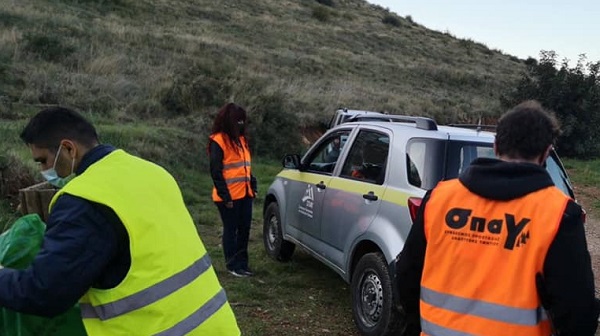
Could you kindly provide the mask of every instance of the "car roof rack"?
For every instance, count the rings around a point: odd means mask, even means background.
[[[350,118],[345,122],[368,121],[376,121],[399,122],[406,122],[415,123],[417,128],[427,130],[437,130],[437,123],[433,119],[425,117],[407,116],[402,115],[382,114],[366,114],[362,115],[357,115]]]
[[[471,124],[460,124],[452,123],[454,124],[449,124],[445,126],[456,127],[471,129],[475,129],[477,131],[495,131],[496,129],[496,125],[491,125]]]

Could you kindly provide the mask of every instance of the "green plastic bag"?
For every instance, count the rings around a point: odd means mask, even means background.
[[[0,336],[85,336],[86,332],[81,319],[81,314],[78,304],[62,314],[53,318],[47,318],[19,313],[0,307]],[[46,226],[37,214],[29,214],[18,219],[11,228],[0,236],[0,265],[7,267],[18,269],[26,268],[34,259],[41,247]]]
[[[39,251],[41,246],[45,230],[45,225],[38,214],[28,214],[18,219],[9,230],[0,235],[0,265],[11,268],[20,269],[24,269],[31,263]]]

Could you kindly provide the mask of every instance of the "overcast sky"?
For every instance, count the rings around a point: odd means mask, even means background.
[[[573,65],[579,54],[585,53],[589,61],[600,61],[600,0],[485,0],[367,0],[372,3],[378,4],[404,17],[409,14],[414,21],[429,28],[443,32],[448,31],[459,38],[470,38],[477,42],[485,43],[489,48],[501,50],[505,53],[522,58],[533,57],[538,58],[540,50],[554,50],[561,60],[565,57],[570,59]]]

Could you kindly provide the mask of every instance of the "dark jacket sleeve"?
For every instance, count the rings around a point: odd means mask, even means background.
[[[582,208],[573,201],[569,201],[561,222],[556,236],[550,247],[545,260],[543,273],[545,292],[540,295],[546,295],[553,318],[553,322],[560,336],[576,335],[581,336],[594,336],[598,322],[599,307],[595,298],[594,277],[587,245],[582,217]]]
[[[212,180],[215,187],[217,191],[217,195],[225,202],[231,202],[231,197],[228,189],[223,174],[223,163],[224,153],[220,146],[215,142],[211,140],[209,149],[210,155],[210,168]]]
[[[257,179],[256,178],[254,175],[251,175],[251,187],[254,192],[255,195],[259,194],[258,193]]]
[[[397,258],[396,267],[396,283],[399,302],[405,312],[409,326],[408,335],[418,334],[420,330],[419,314],[420,286],[427,244],[425,237],[424,226],[424,212],[426,204],[430,197],[431,191],[429,191],[424,197],[403,249]]]
[[[90,203],[82,199],[68,195],[63,195],[57,200],[52,213],[47,222],[47,227],[41,250],[28,268],[23,270],[7,269],[0,270],[0,306],[24,313],[50,317],[60,314],[73,307],[102,274],[109,263],[115,256],[117,249],[117,238],[114,228],[106,223]]]

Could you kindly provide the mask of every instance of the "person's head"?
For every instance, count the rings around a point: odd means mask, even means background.
[[[245,127],[247,116],[245,109],[234,103],[228,103],[219,109],[217,116],[214,121],[212,129],[212,134],[219,133],[224,133],[228,135],[230,139],[236,139],[240,136],[245,136]]]
[[[334,138],[332,143],[334,148],[339,150],[341,146],[341,141],[340,137],[336,137]]]
[[[94,126],[79,114],[71,109],[60,107],[51,107],[41,111],[32,118],[21,132],[20,137],[30,149],[34,160],[39,163],[44,175],[54,168],[58,177],[66,177],[72,175],[80,164],[82,158],[89,150],[98,145],[98,137]]]
[[[530,100],[522,103],[505,113],[498,121],[496,129],[496,135],[494,147],[496,154],[500,159],[508,161],[519,161],[543,164],[548,156],[552,147],[560,133],[559,124],[553,113],[543,108],[539,102]]]

